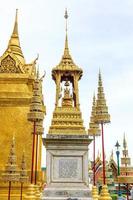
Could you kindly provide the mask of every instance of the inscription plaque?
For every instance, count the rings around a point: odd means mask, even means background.
[[[75,182],[81,182],[83,180],[82,173],[82,156],[63,156],[57,157],[59,156],[54,156],[52,167],[53,167],[52,181],[61,182],[59,181],[68,182],[70,181]]]
[[[78,164],[77,159],[60,159],[59,162],[59,178],[77,178],[77,172]]]

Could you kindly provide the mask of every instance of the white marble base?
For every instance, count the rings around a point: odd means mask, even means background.
[[[77,187],[73,188],[74,187],[70,188],[69,187],[67,188],[45,188],[44,192],[42,194],[41,200],[66,200],[70,198],[73,200],[90,200],[93,199],[89,196],[91,196],[90,192],[87,187],[81,188],[75,188]]]
[[[90,200],[91,195],[88,183],[88,145],[90,141],[87,135],[80,136],[76,135],[77,136],[65,135],[48,135],[44,140],[46,148],[46,152],[47,160],[46,164],[47,168],[47,184],[46,188],[45,188],[41,198],[43,200],[66,200],[70,198],[73,200]]]

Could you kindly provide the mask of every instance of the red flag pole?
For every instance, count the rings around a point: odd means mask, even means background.
[[[37,168],[38,158],[38,133],[36,136],[36,156],[35,169],[35,184],[37,184],[37,170],[38,166]]]
[[[31,170],[31,185],[33,183],[34,171],[34,159],[35,145],[35,136],[36,128],[36,124],[34,120],[34,124],[33,127],[34,125],[33,138],[32,151],[32,157]]]
[[[103,165],[103,184],[105,185],[106,184],[105,177],[105,156],[104,143],[104,134],[103,123],[101,123],[102,139],[102,151]]]

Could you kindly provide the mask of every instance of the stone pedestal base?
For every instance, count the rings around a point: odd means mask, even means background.
[[[41,200],[66,200],[70,198],[70,199],[75,200],[90,200],[93,198],[90,198],[91,195],[89,190],[88,187],[79,188],[75,187],[76,188],[72,187],[73,188],[68,187],[64,188],[65,187],[61,188],[53,188],[47,187],[49,188],[45,188],[45,190],[42,194]]]
[[[42,194],[41,199],[44,200],[66,200],[70,199],[75,200],[90,200],[91,195],[88,183],[88,145],[91,141],[88,137],[88,135],[55,135],[49,134],[45,140],[44,140],[46,148],[47,162],[47,185]]]

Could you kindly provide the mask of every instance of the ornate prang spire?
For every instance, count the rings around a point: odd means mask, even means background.
[[[100,131],[99,124],[95,123],[94,119],[95,121],[96,109],[96,104],[95,95],[94,93],[93,100],[92,110],[91,114],[89,126],[88,133],[90,136],[99,136],[100,135]]]
[[[114,160],[113,155],[113,149],[112,149],[110,157],[110,160]]]
[[[110,121],[110,116],[108,112],[108,106],[107,108],[105,97],[103,88],[102,84],[102,80],[100,70],[99,72],[99,76],[98,87],[98,91],[96,105],[96,111],[95,122],[98,123],[104,123],[102,124],[109,123]]]
[[[21,63],[21,64],[25,64],[25,60],[21,49],[20,44],[18,30],[18,9],[16,9],[16,13],[14,26],[12,34],[10,39],[9,42],[8,46],[7,51],[11,51],[18,59]]]
[[[128,157],[128,153],[127,142],[125,137],[125,133],[124,132],[123,143],[123,148],[122,153],[123,151],[123,157],[121,159],[121,164],[125,166],[125,167],[131,164],[131,160],[129,156]]]
[[[125,133],[124,132],[123,143],[123,147],[125,151],[127,148],[127,142],[125,137]]]
[[[18,36],[18,9],[16,9],[16,14],[14,26],[13,33],[12,35],[14,35]]]
[[[19,181],[20,177],[20,174],[19,174],[17,169],[18,167],[16,163],[16,159],[15,146],[15,138],[13,137],[11,145],[10,153],[9,154],[7,164],[5,166],[5,171],[2,175],[2,177],[3,181],[12,182]]]

